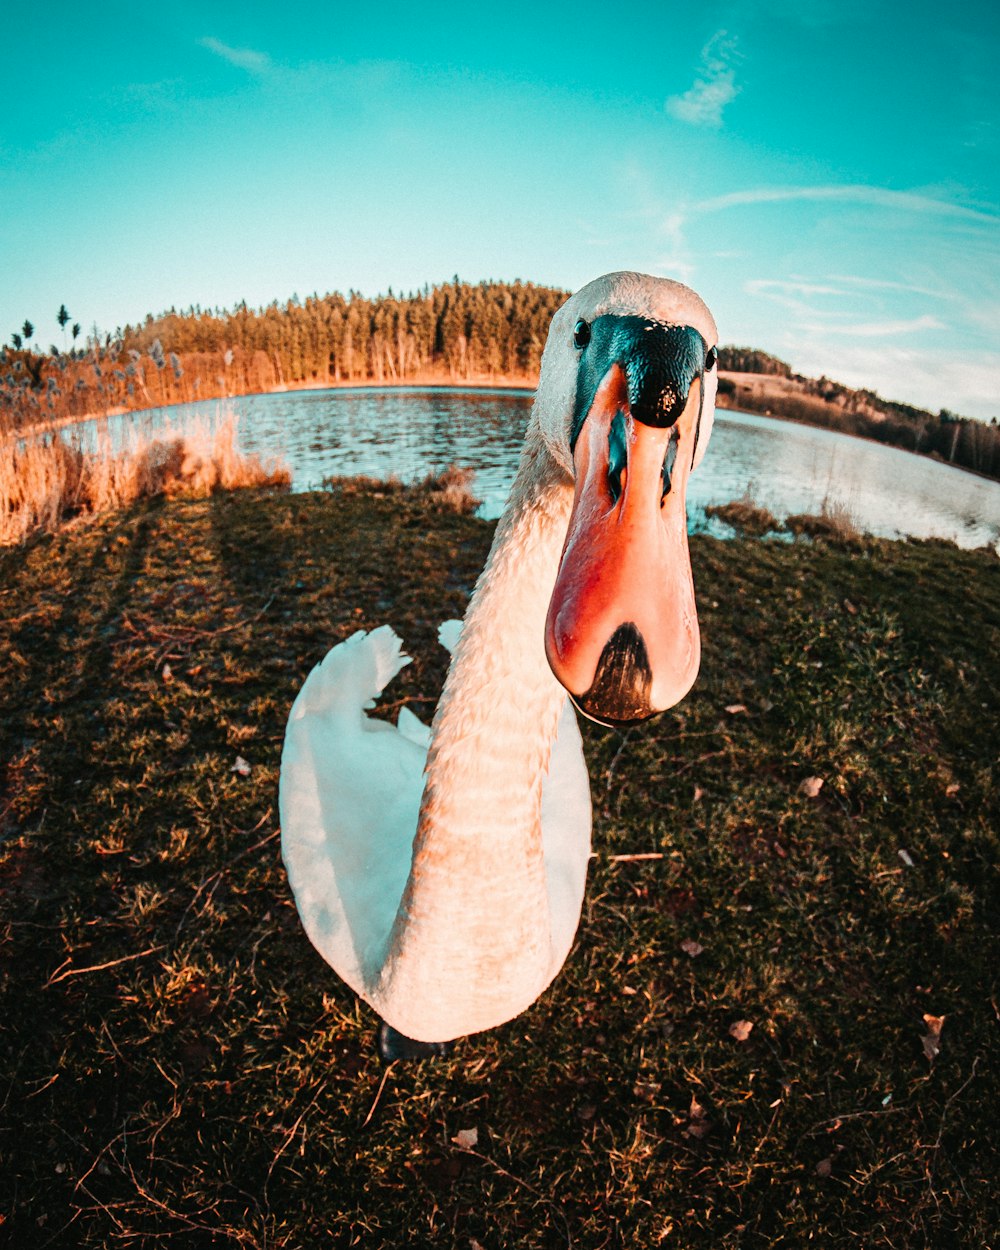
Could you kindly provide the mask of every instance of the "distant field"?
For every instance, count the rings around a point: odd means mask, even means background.
[[[301,932],[280,864],[275,796],[284,719],[301,680],[328,647],[357,629],[391,622],[416,658],[388,692],[388,716],[402,703],[429,719],[445,670],[435,626],[462,611],[492,534],[485,521],[434,511],[413,493],[357,490],[311,495],[223,494],[200,500],[156,500],[0,553],[0,1243],[15,1247],[529,1247],[826,1248],[984,1250],[1000,1229],[1000,993],[997,956],[1000,703],[1000,560],[940,544],[691,542],[706,651],[700,680],[682,707],[626,734],[583,727],[595,806],[595,854],[578,942],[554,988],[513,1024],[460,1043],[451,1060],[383,1072],[372,1048],[375,1021],[322,963]]]

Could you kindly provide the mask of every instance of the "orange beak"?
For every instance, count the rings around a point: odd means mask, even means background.
[[[637,420],[630,405],[627,370],[617,361],[606,372],[581,423],[573,452],[576,477],[574,504],[546,623],[546,653],[553,672],[582,712],[599,722],[620,725],[643,720],[676,704],[691,689],[700,664],[700,640],[687,538],[686,490],[700,415],[702,384],[700,372],[693,377],[678,416],[669,424],[647,424]]]

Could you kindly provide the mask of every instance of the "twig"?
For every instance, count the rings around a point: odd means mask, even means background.
[[[804,1131],[798,1139],[798,1143],[830,1126],[838,1126],[843,1122],[854,1120],[895,1115],[903,1111],[904,1107],[894,1106],[883,1108],[843,1114],[819,1121]]]
[[[165,944],[160,944],[140,952],[128,955],[100,964],[82,968],[71,968],[57,975],[53,974],[42,988],[47,988],[70,977],[82,975],[103,970],[131,961],[142,958],[158,951],[165,949]]]
[[[88,1192],[85,1187],[85,1183],[106,1153],[126,1134],[126,1128],[123,1127],[122,1131],[117,1134],[102,1147],[95,1155],[89,1167],[79,1178],[74,1187],[74,1193],[84,1187],[84,1192]]]
[[[367,1127],[372,1118],[381,1098],[393,1066],[393,1062],[390,1062],[384,1072],[374,1100],[361,1126],[362,1129]]]
[[[265,1179],[265,1191],[274,1169],[281,1155],[294,1138],[303,1119],[314,1106],[325,1089],[328,1082],[323,1080],[312,1099],[299,1115],[292,1127],[287,1133],[282,1143],[274,1155]]]
[[[628,729],[622,736],[620,744],[605,773],[606,781],[606,793],[610,793],[611,786],[616,766],[633,732],[632,729]]]
[[[763,1146],[770,1136],[776,1120],[782,1108],[783,1103],[779,1102],[779,1105],[775,1108],[769,1124],[753,1151],[749,1162],[748,1171],[748,1176],[756,1158]]]
[[[613,863],[634,862],[638,861],[659,860],[665,858],[665,853],[657,852],[640,853],[620,854],[608,856],[608,862]]]
[[[886,1116],[900,1113],[904,1109],[900,1107],[888,1107],[883,1109],[875,1109],[850,1113],[844,1113],[816,1123],[806,1132],[806,1136],[828,1125],[834,1125],[851,1120],[881,1116]]]
[[[121,623],[140,639],[144,633],[147,639],[161,643],[182,643],[198,637],[207,638],[233,631],[258,620],[268,609],[276,597],[272,595],[265,603],[260,610],[251,616],[229,624],[212,629],[199,629],[193,626],[161,626],[154,622],[142,621],[138,627],[128,616],[123,616]],[[114,646],[124,645],[124,640],[117,640],[110,645]]]
[[[213,890],[217,887],[223,875],[236,863],[241,859],[267,844],[280,835],[280,829],[273,831],[255,844],[240,851],[218,870],[206,878],[200,883],[181,917],[174,934],[175,941],[179,935],[191,910],[205,889],[214,882]],[[272,810],[270,807],[254,828],[255,831],[270,817]]]
[[[981,1056],[977,1055],[973,1061],[969,1077],[963,1083],[947,1100],[942,1110],[937,1137],[934,1143],[930,1148],[935,1153],[940,1149],[947,1115],[951,1106],[973,1080],[976,1074],[976,1069]],[[932,1186],[934,1167],[933,1155],[927,1166],[927,1185],[933,1194]]]
[[[55,1081],[59,1079],[60,1073],[56,1072],[37,1090],[32,1093],[25,1096],[25,1101],[26,1101],[39,1095],[52,1085]]]

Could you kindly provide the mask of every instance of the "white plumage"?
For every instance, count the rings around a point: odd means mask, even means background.
[[[311,671],[290,712],[282,760],[281,811],[284,860],[303,926],[316,949],[350,987],[391,1022],[394,1014],[377,989],[407,878],[423,788],[430,729],[404,706],[395,725],[367,714],[379,694],[409,661],[394,630],[384,625],[368,634],[361,630],[335,648]],[[541,819],[552,945],[551,980],[568,956],[579,919],[590,852],[591,812],[588,778],[576,716],[565,696],[547,777],[543,781]],[[462,623],[450,620],[438,630],[441,643],[453,652]]]
[[[598,279],[571,298],[554,316],[519,470],[459,636],[457,622],[442,627],[443,641],[455,651],[431,731],[404,709],[396,727],[368,715],[372,702],[408,660],[387,625],[335,646],[309,676],[290,713],[282,761],[280,800],[284,860],[304,926],[315,947],[350,987],[400,1033],[425,1042],[439,1042],[498,1025],[522,1012],[544,990],[567,958],[579,920],[590,850],[590,791],[575,714],[545,655],[556,576],[576,611],[595,573],[574,577],[563,556],[569,526],[575,524],[574,551],[586,553],[588,524],[614,532],[619,512],[596,505],[577,480],[609,441],[598,424],[585,452],[570,446],[582,349],[575,331],[581,320],[646,318],[658,326],[692,328],[702,351],[702,372],[676,425],[682,447],[672,493],[661,502],[660,468],[671,429],[649,430],[628,418],[636,481],[644,463],[658,476],[648,491],[658,559],[687,558],[683,500],[687,471],[704,452],[713,411],[715,378],[703,354],[717,334],[709,312],[694,293],[677,283],[625,273]],[[623,367],[611,361],[611,382],[599,392],[587,421],[607,423],[616,406],[628,408]],[[672,633],[692,629],[693,595],[682,593]],[[697,620],[683,651],[697,667]],[[602,398],[614,383],[625,398]],[[660,514],[670,542],[659,540]]]

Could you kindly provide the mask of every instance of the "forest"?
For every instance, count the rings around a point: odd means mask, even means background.
[[[0,351],[0,425],[24,429],[113,412],[306,386],[418,383],[535,385],[550,320],[568,292],[527,282],[465,282],[454,280],[404,295],[391,291],[371,299],[355,292],[297,297],[255,309],[242,302],[232,308],[171,310],[102,335],[95,327],[79,346],[80,324],[75,322],[67,342],[68,310],[62,305],[53,320],[63,335],[63,348],[38,346],[35,326],[27,320]],[[849,389],[825,378],[813,379],[794,374],[789,364],[757,348],[724,346],[720,350],[720,405],[816,424],[940,458],[1000,480],[1000,434],[995,419],[989,425],[942,410],[936,413],[882,399],[874,391]]]

